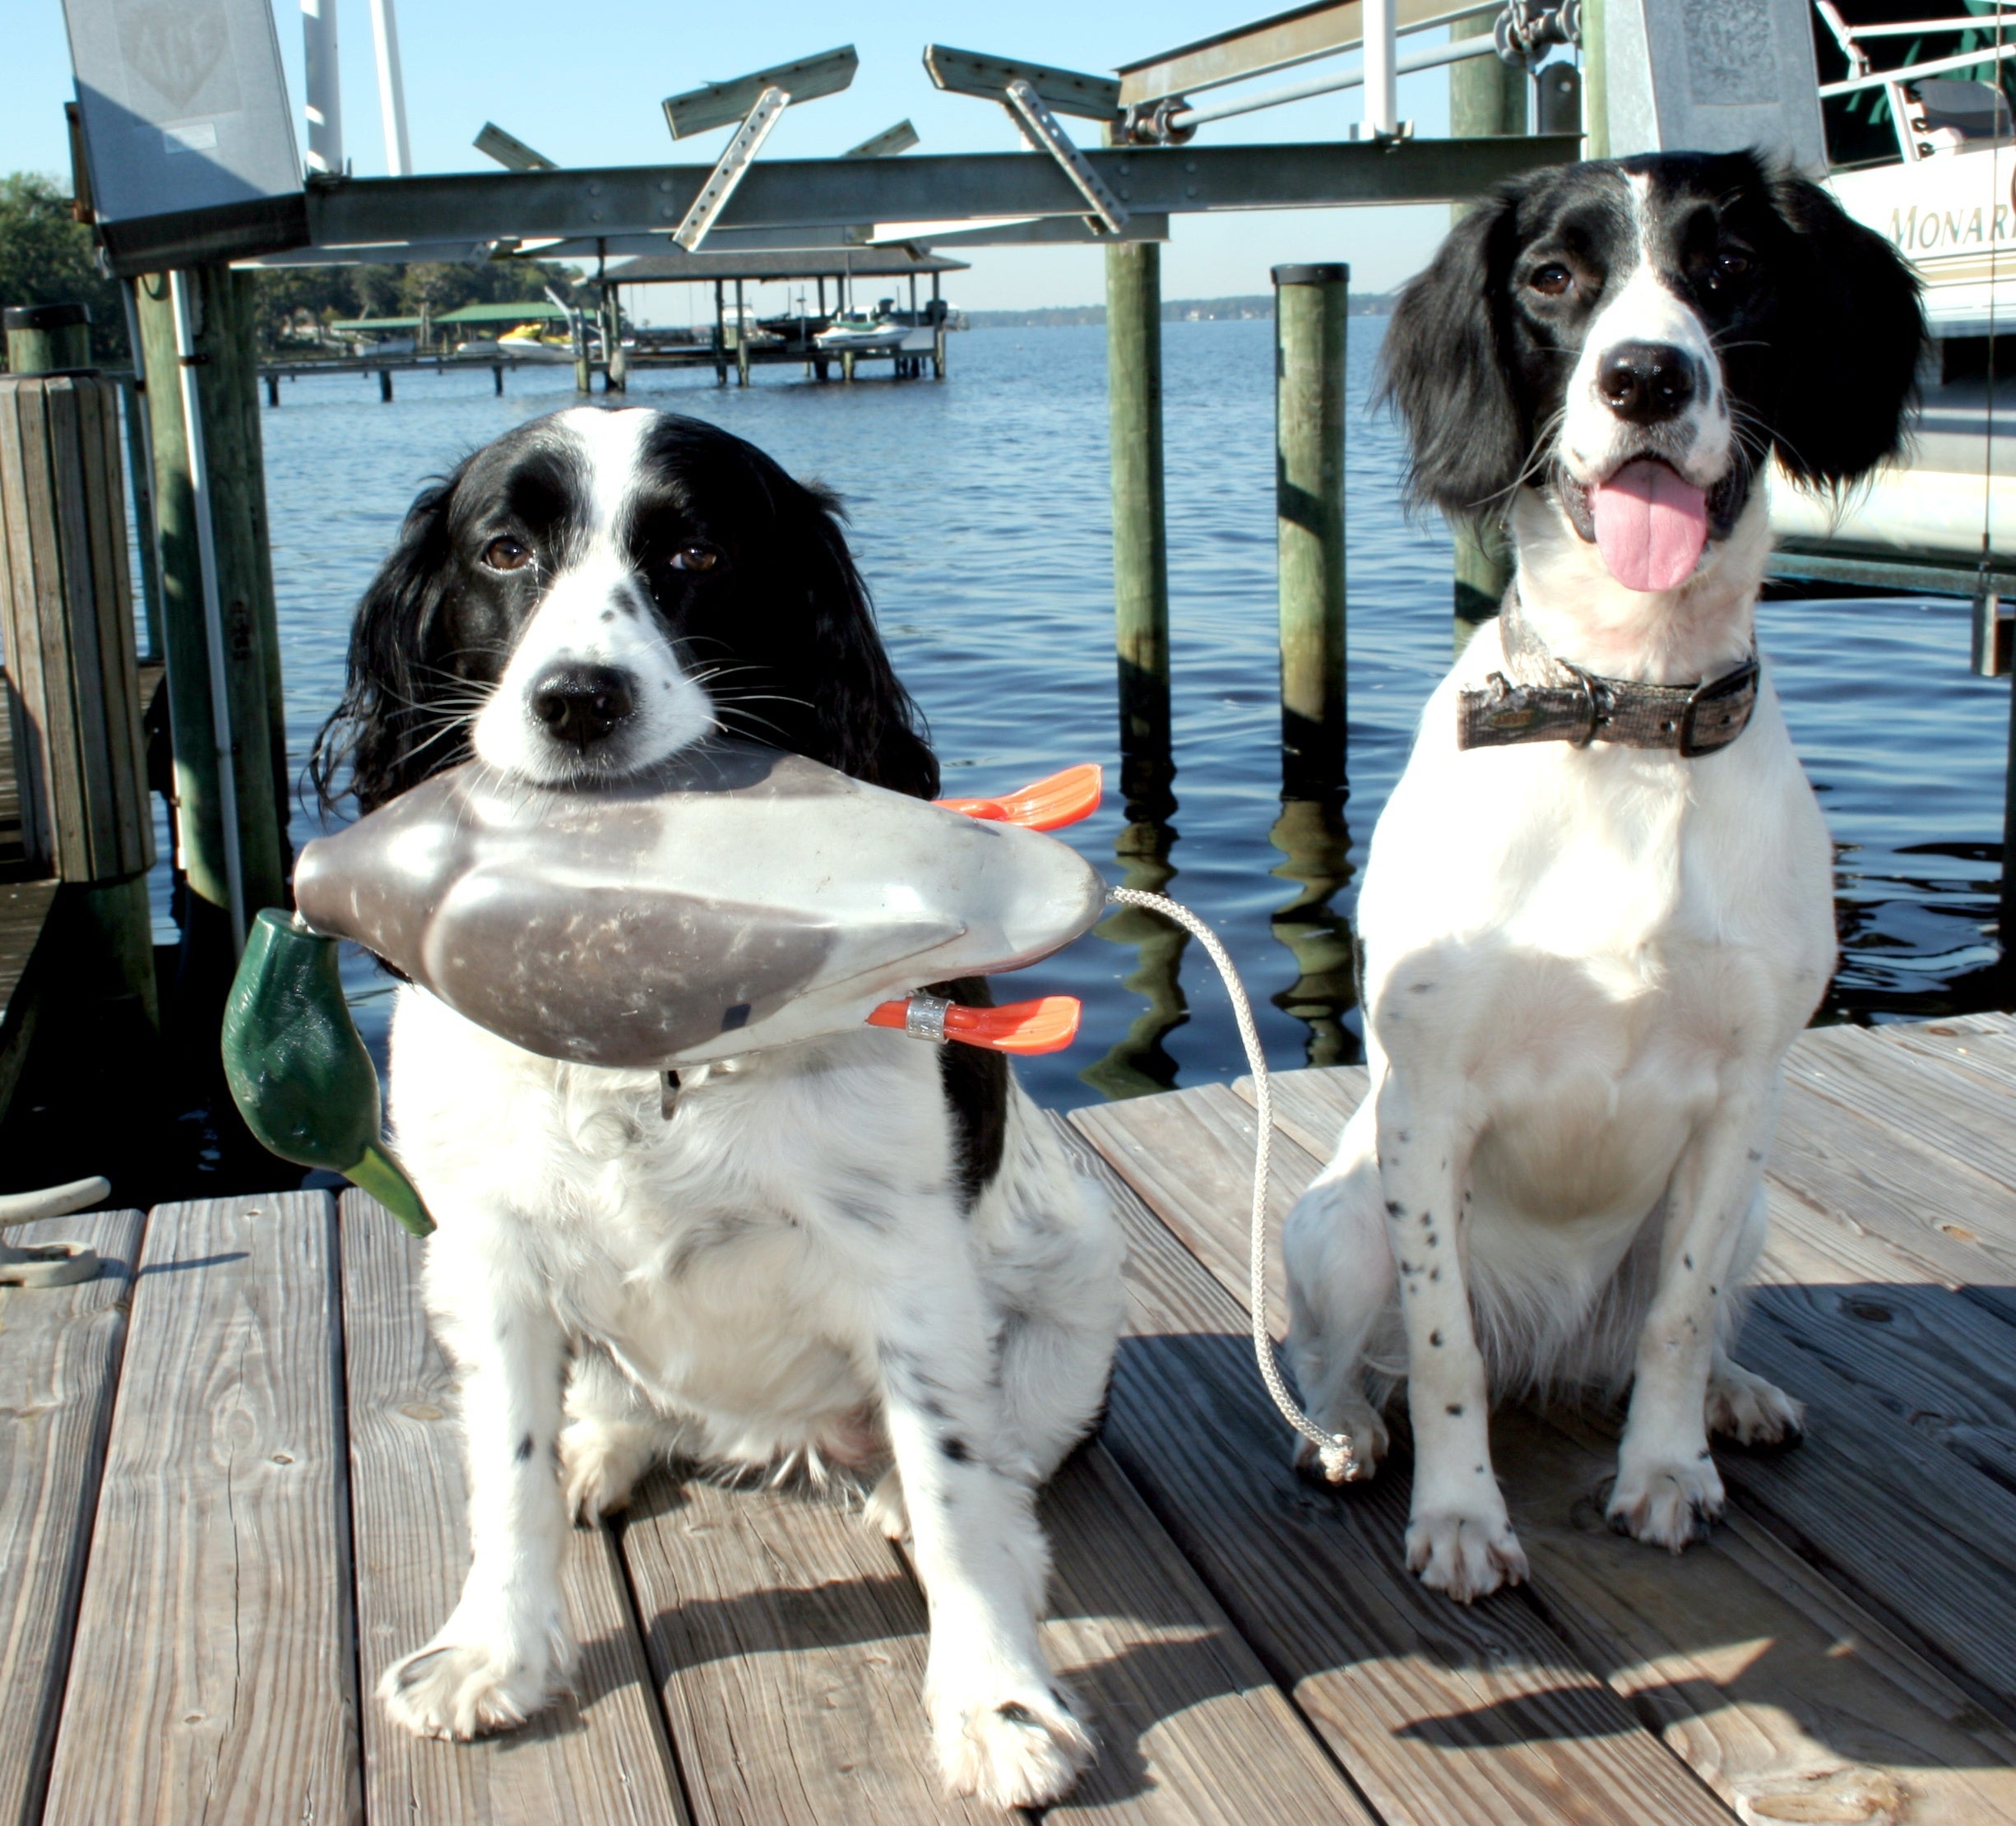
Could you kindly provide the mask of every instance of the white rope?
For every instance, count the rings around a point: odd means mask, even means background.
[[[1107,896],[1111,902],[1154,911],[1175,921],[1199,940],[1222,977],[1254,1080],[1257,1133],[1254,1192],[1250,1217],[1250,1311],[1253,1342],[1258,1371],[1280,1412],[1291,1427],[1316,1448],[1325,1478],[1337,1483],[1353,1476],[1356,1467],[1355,1444],[1347,1434],[1324,1434],[1297,1404],[1281,1374],[1267,1320],[1268,1197],[1271,1152],[1272,1110],[1268,1073],[1249,1000],[1231,961],[1217,938],[1198,916],[1175,901],[1153,893],[1127,888],[1113,888]]]

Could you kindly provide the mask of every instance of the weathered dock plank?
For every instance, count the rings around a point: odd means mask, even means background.
[[[21,1226],[5,1234],[16,1245],[74,1240],[95,1250],[104,1265],[96,1280],[63,1288],[0,1288],[0,1822],[33,1822],[39,1818],[61,1711],[144,1220],[137,1210],[81,1214]]]
[[[621,1536],[654,1676],[660,1683],[696,1826],[786,1826],[837,1819],[901,1824],[951,1819],[999,1824],[997,1810],[943,1796],[921,1703],[925,1620],[924,1601],[891,1545],[835,1501],[785,1488],[726,1489],[658,1470],[638,1486]]]
[[[1810,1030],[1793,1048],[1787,1063],[1787,1077],[1851,1110],[1910,1134],[1921,1143],[1937,1147],[2000,1184],[2004,1200],[1981,1214],[1993,1223],[1998,1240],[2016,1247],[2016,1137],[2010,1126],[2011,1101],[2008,1093],[1949,1063],[1878,1038],[1867,1030],[1837,1027]]]
[[[452,1372],[429,1332],[417,1283],[424,1250],[375,1200],[353,1191],[342,1197],[341,1231],[366,1814],[370,1819],[521,1826],[576,1820],[612,1826],[673,1826],[686,1816],[613,1538],[605,1529],[575,1531],[567,1569],[568,1605],[582,1648],[569,1691],[520,1731],[466,1745],[417,1739],[388,1720],[374,1694],[385,1666],[426,1642],[452,1610],[467,1564],[466,1487]]]
[[[104,1821],[361,1821],[334,1201],[323,1193],[290,1193],[161,1207],[150,1215],[44,1818],[53,1826],[101,1826]]]
[[[1798,1083],[1787,1084],[1770,1164],[1771,1176],[1828,1219],[1833,1231],[1875,1236],[1969,1298],[2016,1321],[2016,1247],[1997,1240],[1997,1208],[2011,1196],[1998,1182],[1937,1147],[1921,1144],[1904,1128],[1869,1117]]]
[[[2016,1437],[2016,1328],[1940,1285],[1938,1278],[1873,1235],[1858,1247],[1851,1231],[1828,1227],[1783,1185],[1773,1189],[1775,1236],[1739,1350],[1742,1359],[1809,1403],[1811,1431],[1800,1450],[1782,1456],[1723,1453],[1720,1464],[1732,1495],[1767,1514],[1909,1638],[1930,1647],[2009,1721],[2016,1613],[2016,1500],[1996,1478]],[[1345,1072],[1286,1073],[1274,1082],[1276,1110],[1291,1113],[1296,1134],[1336,1127],[1363,1091]]]
[[[1122,1342],[1104,1438],[1122,1468],[1383,1821],[1441,1826],[1453,1819],[1550,1822],[1727,1822],[1729,1813],[1514,1593],[1464,1609],[1424,1588],[1404,1569],[1407,1480],[1389,1471],[1368,1486],[1336,1495],[1305,1487],[1289,1471],[1288,1438],[1253,1369],[1244,1305],[1203,1265],[1089,1140],[1078,1142],[1111,1186],[1128,1235],[1129,1335]],[[1154,1164],[1163,1195],[1181,1206],[1184,1229],[1210,1234],[1215,1202],[1244,1219],[1244,1173],[1228,1179],[1219,1135],[1238,1132],[1237,1115],[1225,1111],[1193,1152],[1163,1153]],[[1284,1164],[1291,1184],[1314,1170],[1306,1154]]]
[[[1740,1509],[1680,1559],[1653,1552],[1607,1528],[1596,1492],[1615,1467],[1615,1439],[1512,1409],[1494,1417],[1495,1459],[1532,1569],[1534,1596],[1576,1650],[1723,1800],[1748,1819],[1914,1823],[1913,1826],[1990,1826],[2016,1817],[2016,1743],[1964,1694]]]
[[[1040,1509],[1053,1551],[1050,1615],[1042,1633],[1053,1664],[1075,1688],[1101,1741],[1101,1757],[1064,1805],[1049,1810],[1048,1819],[1248,1826],[1255,1819],[1372,1824],[1374,1820],[1101,1444],[1094,1442],[1073,1456],[1045,1492]]]

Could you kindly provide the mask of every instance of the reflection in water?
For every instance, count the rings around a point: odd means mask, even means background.
[[[1286,860],[1271,871],[1275,876],[1298,883],[1301,890],[1272,915],[1272,934],[1294,957],[1299,973],[1292,985],[1272,997],[1276,1006],[1308,1026],[1305,1059],[1310,1067],[1358,1064],[1363,1056],[1360,1041],[1342,1020],[1356,1003],[1353,937],[1347,916],[1332,905],[1351,880],[1349,835],[1341,792],[1317,798],[1284,799],[1270,839]]]
[[[1189,934],[1160,915],[1139,907],[1115,908],[1093,931],[1102,940],[1136,948],[1136,968],[1123,980],[1124,989],[1144,998],[1147,1005],[1131,1022],[1124,1037],[1101,1059],[1079,1073],[1082,1081],[1112,1101],[1174,1089],[1178,1065],[1161,1043],[1165,1036],[1189,1018],[1179,974]],[[1124,750],[1120,781],[1128,818],[1114,846],[1124,888],[1166,895],[1177,872],[1170,855],[1178,835],[1171,822],[1177,806],[1173,790],[1175,768],[1166,751]]]

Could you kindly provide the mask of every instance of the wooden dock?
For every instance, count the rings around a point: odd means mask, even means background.
[[[1119,1197],[1128,1234],[1130,1314],[1102,1436],[1071,1461],[1044,1501],[1056,1561],[1047,1645],[1094,1715],[1105,1751],[1058,1820],[1407,1823],[2006,1822],[2016,1818],[2016,1018],[1811,1032],[1796,1048],[1771,1190],[1775,1225],[1741,1354],[1808,1403],[1807,1442],[1784,1457],[1722,1454],[1732,1509],[1708,1541],[1675,1560],[1608,1532],[1597,1496],[1613,1435],[1601,1420],[1501,1414],[1494,1437],[1533,1582],[1464,1610],[1404,1573],[1405,1449],[1370,1487],[1337,1494],[1301,1483],[1251,1361],[1243,1300],[1252,1107],[1238,1087],[1211,1087],[1078,1111],[1062,1126]],[[902,1555],[828,1499],[651,1478],[623,1526],[574,1534],[569,1597],[584,1651],[573,1694],[525,1731],[469,1746],[417,1741],[388,1726],[369,1694],[382,1668],[446,1618],[463,1571],[462,1484],[449,1379],[414,1297],[419,1249],[361,1195],[296,1193],[58,1220],[27,1235],[86,1240],[115,1266],[86,1287],[0,1295],[0,1820],[35,1821],[901,1822],[998,1818],[938,1792],[920,1705],[925,1607]],[[1363,1074],[1337,1069],[1279,1079],[1277,1219],[1328,1148]]]

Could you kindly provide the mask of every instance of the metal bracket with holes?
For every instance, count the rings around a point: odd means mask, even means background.
[[[1117,234],[1124,231],[1129,215],[1068,136],[1048,106],[1027,80],[1018,78],[1008,84],[1003,102],[1038,147],[1054,160],[1089,205],[1091,216],[1106,232]]]
[[[721,156],[671,239],[687,253],[694,252],[725,207],[760,148],[792,99],[790,92],[773,86],[764,90]]]
[[[58,1242],[17,1247],[0,1245],[0,1285],[44,1289],[90,1281],[99,1274],[101,1263],[94,1249],[77,1242]],[[109,1194],[110,1183],[100,1176],[35,1191],[0,1197],[0,1229],[70,1214],[100,1203]]]

